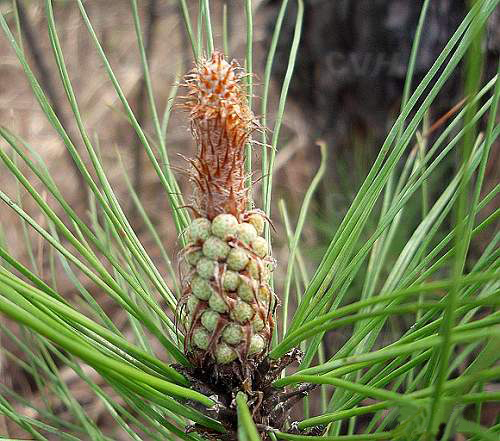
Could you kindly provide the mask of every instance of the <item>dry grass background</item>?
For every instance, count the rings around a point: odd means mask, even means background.
[[[120,151],[129,174],[139,180],[141,200],[157,229],[167,251],[174,255],[178,248],[174,225],[171,221],[166,196],[143,151],[138,156],[135,133],[122,112],[122,108],[93,47],[76,6],[72,1],[54,2],[56,21],[67,66],[87,129],[98,141],[108,176],[121,204],[130,215],[144,245],[163,274],[167,274],[160,258],[160,253],[135,212],[117,161],[116,148]],[[87,197],[63,144],[39,107],[15,55],[3,35],[0,39],[0,123],[32,146],[46,162],[55,181],[74,209],[88,220]],[[122,0],[90,0],[85,4],[94,27],[127,98],[135,112],[141,105],[142,72],[129,2]],[[191,66],[191,55],[176,1],[158,1],[149,60],[158,109],[162,112],[167,104],[169,93],[178,73],[185,73]],[[287,142],[277,156],[278,184],[290,196],[290,201],[299,200],[317,165],[316,149],[310,139],[307,123],[291,102],[287,109],[283,131]],[[33,34],[39,62],[45,68],[60,118],[76,146],[83,152],[83,146],[74,123],[54,64],[47,32],[43,1],[20,1]],[[66,420],[65,406],[47,391],[37,387],[30,376],[0,354],[0,381],[35,404],[47,400],[60,416]],[[104,406],[70,368],[63,367],[61,372],[74,396],[99,426],[115,440],[129,439],[115,427]],[[174,109],[169,125],[167,143],[173,166],[184,167],[184,162],[175,153],[191,154],[193,146],[182,111]],[[13,211],[0,207],[0,223],[7,246],[22,262],[29,265],[22,225]],[[255,2],[255,57],[256,105],[258,101],[260,78],[263,72],[266,11],[261,8],[260,2]],[[245,50],[245,17],[237,5],[230,8],[230,40],[231,56],[241,60]],[[126,329],[127,318],[124,312],[82,277],[81,281],[103,307],[119,328]],[[49,251],[39,236],[29,232],[36,249],[35,259],[45,280],[49,279]],[[19,439],[27,436],[16,425],[0,416],[0,435]],[[5,170],[0,170],[0,189],[14,197],[18,190],[14,180]],[[58,290],[70,299],[74,294],[74,287],[58,266]],[[47,85],[29,45],[24,39],[24,49],[38,78]],[[25,209],[44,225],[28,195],[21,191],[20,198]],[[221,29],[222,3],[213,2],[214,29]],[[286,248],[282,239],[275,247],[276,258],[286,261]],[[143,25],[147,28],[149,2],[139,2]],[[278,231],[277,237],[285,238],[276,207],[273,221]],[[22,356],[9,340],[0,335],[0,344]],[[190,190],[182,174],[178,174],[184,194],[189,194]],[[276,109],[277,93],[272,89],[269,109]],[[146,112],[144,125],[148,134],[153,134],[149,116]],[[16,325],[0,317],[17,335],[21,332]],[[0,11],[4,13],[10,9],[10,2],[0,2]],[[312,230],[305,230],[306,240],[314,241]],[[26,169],[26,174],[38,189],[39,184]],[[220,32],[215,32],[216,44],[222,45]],[[89,368],[88,373],[99,383],[99,376]],[[37,418],[29,408],[19,410]],[[10,17],[9,23],[14,30],[15,21]],[[291,213],[298,208],[291,202]],[[272,110],[269,116],[272,125]]]

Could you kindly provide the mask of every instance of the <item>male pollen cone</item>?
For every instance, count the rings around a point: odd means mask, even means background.
[[[195,184],[195,209],[198,215],[212,220],[217,214],[226,213],[234,215],[238,220],[247,207],[249,194],[245,186],[244,155],[244,148],[252,132],[257,126],[255,118],[248,105],[247,99],[241,84],[242,72],[236,60],[228,63],[221,52],[214,52],[209,59],[202,60],[186,77],[187,94],[185,104],[190,114],[191,130],[197,145],[197,156],[190,161],[193,168],[192,179]]]

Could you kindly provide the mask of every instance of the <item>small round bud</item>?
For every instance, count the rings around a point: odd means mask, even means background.
[[[192,295],[188,297],[187,304],[187,308],[190,313],[194,313],[200,301],[199,300],[196,296]]]
[[[271,290],[266,286],[262,286],[258,289],[257,293],[258,295],[258,299],[262,302],[267,306],[269,304],[271,297]]]
[[[210,235],[211,228],[211,224],[209,220],[205,218],[196,218],[190,225],[188,231],[188,235],[195,243],[205,241]]]
[[[253,250],[259,257],[264,258],[268,253],[268,244],[266,240],[262,237],[258,237],[251,242],[251,247]]]
[[[208,300],[214,291],[209,282],[196,275],[191,281],[191,289],[194,295],[201,300]]]
[[[210,341],[210,336],[208,332],[204,329],[200,327],[193,332],[193,336],[192,339],[194,344],[199,348],[205,350],[208,348]]]
[[[256,260],[252,259],[247,263],[246,269],[250,275],[253,279],[258,280],[260,279],[260,273],[259,266]]]
[[[197,263],[196,268],[198,275],[204,279],[210,280],[210,279],[214,278],[216,270],[218,266],[216,262],[206,257],[202,257]]]
[[[254,315],[254,311],[251,305],[243,301],[238,300],[235,305],[231,313],[231,318],[236,321],[240,323],[244,323],[251,319]]]
[[[202,324],[208,331],[213,332],[215,329],[219,321],[220,316],[219,313],[210,309],[208,309],[202,314],[201,318],[201,322]]]
[[[237,358],[237,354],[235,350],[225,343],[224,344],[223,342],[218,344],[215,350],[215,355],[216,359],[219,364],[225,364],[235,360]]]
[[[185,259],[190,265],[195,266],[200,259],[203,255],[202,251],[200,250],[191,250],[193,251],[188,251],[185,255]]]
[[[238,296],[243,300],[247,302],[249,302],[253,301],[255,296],[254,291],[251,285],[247,282],[243,280],[242,280],[238,288]]]
[[[230,250],[230,246],[225,242],[221,239],[215,236],[211,236],[204,242],[202,250],[205,256],[211,259],[220,261],[224,260],[227,256]]]
[[[232,345],[236,345],[240,343],[243,337],[243,332],[241,328],[241,326],[234,324],[230,324],[225,327],[223,332],[222,335],[223,340],[227,343]]]
[[[255,213],[255,214],[250,215],[248,219],[248,223],[252,224],[254,227],[256,231],[259,236],[263,234],[264,231],[265,221],[263,216]]]
[[[238,271],[243,270],[248,263],[249,260],[248,253],[244,250],[240,248],[232,248],[229,253],[227,257],[227,262],[228,266],[231,270]]]
[[[222,313],[226,312],[228,309],[228,307],[221,295],[216,292],[213,292],[209,299],[209,305],[211,309],[217,312]]]
[[[249,355],[258,354],[262,352],[264,350],[265,346],[265,342],[263,338],[258,334],[254,334],[251,339],[250,344],[249,351]]]
[[[263,320],[258,313],[257,313],[252,321],[252,324],[254,332],[259,332],[264,329],[265,325],[264,321]],[[203,320],[203,315],[202,318]]]
[[[257,236],[257,234],[256,230],[254,226],[248,223],[240,223],[236,228],[236,237],[244,243],[246,244],[250,244]]]
[[[263,263],[259,263],[254,259],[250,259],[249,263],[247,264],[246,269],[252,278],[261,282],[265,282],[269,280],[270,276],[270,271],[268,267]]]
[[[230,214],[223,213],[215,217],[212,223],[212,234],[224,240],[228,239],[232,236],[234,236],[238,222],[234,216]]]
[[[223,285],[223,288],[227,291],[236,291],[240,282],[239,274],[233,271],[228,270],[224,273],[222,281]]]

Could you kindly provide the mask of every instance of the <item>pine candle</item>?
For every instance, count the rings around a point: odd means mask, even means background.
[[[179,306],[185,333],[185,349],[193,364],[200,366],[209,358],[221,365],[238,360],[243,364],[249,359],[260,359],[267,353],[274,326],[273,315],[277,300],[268,283],[273,265],[266,240],[262,237],[267,219],[260,210],[252,209],[244,166],[246,144],[251,141],[251,134],[258,126],[242,87],[243,71],[235,61],[228,63],[220,52],[214,52],[210,58],[202,61],[184,78],[188,93],[185,99],[185,107],[189,111],[191,131],[197,145],[196,157],[189,160],[191,167],[190,177],[194,185],[193,211],[196,217],[186,231],[188,244],[181,253],[187,270],[183,280],[183,296]]]

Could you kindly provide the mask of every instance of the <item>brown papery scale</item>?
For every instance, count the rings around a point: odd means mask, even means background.
[[[234,395],[240,391],[246,394],[256,423],[264,427],[283,428],[293,403],[307,394],[311,386],[290,390],[277,390],[271,385],[285,366],[297,360],[298,352],[294,351],[281,359],[270,361],[267,357],[274,329],[274,314],[279,301],[271,288],[270,277],[275,264],[263,235],[268,219],[262,211],[254,208],[247,185],[249,178],[245,173],[245,146],[252,143],[251,134],[259,125],[248,104],[243,79],[245,74],[236,61],[227,62],[221,52],[214,52],[210,58],[202,59],[185,78],[184,86],[188,90],[182,106],[189,112],[190,129],[196,144],[196,156],[188,160],[191,166],[190,177],[194,185],[192,209],[196,216],[186,231],[187,244],[181,253],[182,282],[183,294],[178,306],[177,319],[184,330],[184,350],[193,367],[187,368],[177,366],[191,381],[196,390],[217,398],[219,405],[217,410],[200,409],[221,422],[228,430],[227,435],[213,434],[198,425],[193,428],[210,439],[237,440],[237,415],[234,406]],[[268,439],[264,432],[263,439]]]

